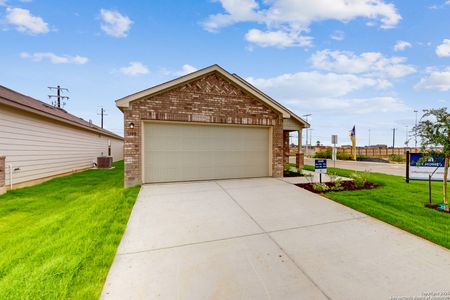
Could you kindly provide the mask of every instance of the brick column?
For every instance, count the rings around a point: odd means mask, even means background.
[[[302,169],[304,168],[304,153],[297,153],[296,156],[296,167]]]
[[[289,163],[289,154],[290,150],[289,143],[289,131],[283,131],[283,166]]]
[[[6,176],[5,173],[6,172],[5,165],[5,156],[0,156],[0,195],[6,192],[5,181]]]

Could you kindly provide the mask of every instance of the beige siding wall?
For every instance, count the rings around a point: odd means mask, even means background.
[[[13,171],[13,183],[16,184],[34,180],[91,167],[97,156],[108,154],[108,140],[111,140],[112,152],[115,161],[122,159],[122,148],[123,142],[85,130],[48,119],[26,112],[0,105],[0,155],[6,156],[6,184],[10,185],[10,165],[17,170]]]
[[[112,139],[111,137],[111,148],[112,146],[111,153],[112,158],[113,156],[113,161],[116,161],[123,160],[123,140]]]

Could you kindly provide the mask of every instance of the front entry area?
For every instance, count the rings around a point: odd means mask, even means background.
[[[272,163],[271,158],[271,127],[263,126],[210,124],[175,122],[149,122],[144,122],[143,145],[143,173],[144,183],[221,179],[259,177],[271,176]]]

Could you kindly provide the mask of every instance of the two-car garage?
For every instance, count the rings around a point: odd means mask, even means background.
[[[271,176],[270,154],[271,150],[271,128],[266,126],[245,126],[198,124],[178,122],[144,122],[143,135],[143,161],[144,183],[179,181],[214,179],[255,177]]]

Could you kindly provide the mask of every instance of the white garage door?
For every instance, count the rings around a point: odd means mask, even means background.
[[[232,178],[257,177],[269,176],[270,130],[266,127],[236,126],[204,125],[194,125],[190,123],[144,123],[144,183]]]

